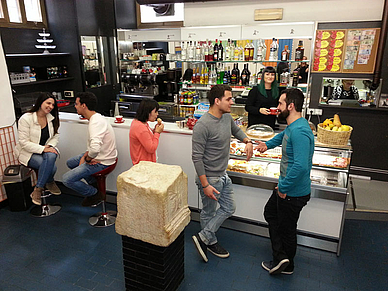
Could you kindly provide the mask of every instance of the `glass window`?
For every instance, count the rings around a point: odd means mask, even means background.
[[[21,23],[22,23],[22,17],[21,15],[19,1],[17,0],[6,0],[8,9],[9,17],[10,22]]]
[[[42,22],[42,16],[41,9],[40,0],[24,0],[24,4],[25,8],[27,21],[36,22]]]
[[[2,8],[2,4],[0,1],[0,18],[4,18],[3,7]]]

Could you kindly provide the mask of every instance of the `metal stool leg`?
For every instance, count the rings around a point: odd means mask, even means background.
[[[114,224],[116,219],[117,213],[116,211],[107,211],[106,208],[105,201],[102,201],[102,212],[99,212],[95,214],[89,218],[89,223],[91,226],[98,227],[105,227],[110,226]]]
[[[50,196],[51,194],[50,192],[46,191],[45,192],[43,197],[42,195],[41,202],[42,200],[42,205],[37,205],[32,208],[30,212],[31,215],[35,217],[46,217],[54,214],[61,210],[61,205],[59,204],[48,204],[46,201],[46,197]],[[50,194],[45,194],[48,193]]]

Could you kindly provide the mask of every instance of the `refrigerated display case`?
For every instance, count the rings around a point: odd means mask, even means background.
[[[298,243],[308,246],[335,252],[339,256],[346,206],[349,195],[348,187],[349,169],[352,152],[351,145],[332,147],[316,142],[311,173],[311,200],[302,212],[298,227]],[[267,226],[263,216],[251,210],[263,208],[271,192],[277,185],[280,172],[280,165],[282,154],[281,146],[268,150],[264,154],[254,150],[254,155],[250,161],[245,160],[245,144],[231,139],[230,158],[227,171],[234,184],[235,196],[239,203],[244,205],[244,213],[235,212],[235,217],[242,219],[265,229]],[[256,233],[267,235],[266,231],[256,229]],[[249,205],[256,205],[255,208]]]

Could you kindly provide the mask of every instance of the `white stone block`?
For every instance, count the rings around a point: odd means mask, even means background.
[[[165,247],[170,245],[179,235],[190,221],[190,212],[187,201],[188,189],[187,175],[185,174],[180,166],[162,164],[142,161],[127,171],[119,175],[117,179],[117,203],[118,213],[115,226],[118,234],[126,236],[156,245]]]

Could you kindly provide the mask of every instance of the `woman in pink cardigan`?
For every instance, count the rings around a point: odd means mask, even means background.
[[[147,161],[156,162],[156,150],[158,146],[160,133],[165,129],[163,124],[158,122],[152,130],[148,124],[148,121],[152,122],[156,121],[158,114],[159,104],[155,100],[151,99],[146,99],[141,102],[139,107],[136,113],[135,119],[132,121],[129,134],[130,140],[130,153],[133,165],[137,164],[141,161]]]

